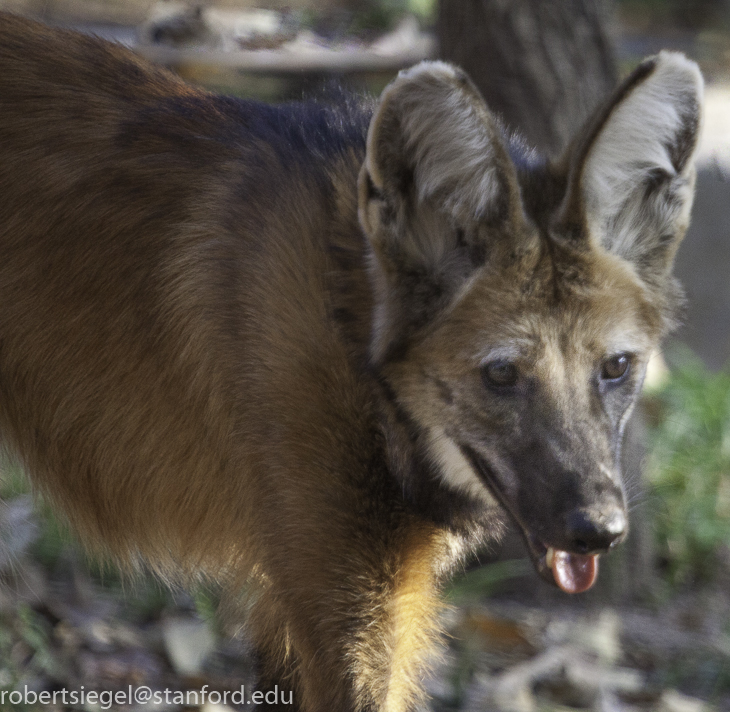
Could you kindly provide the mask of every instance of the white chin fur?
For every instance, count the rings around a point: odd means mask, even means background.
[[[430,432],[429,447],[431,458],[437,466],[442,481],[452,489],[467,494],[475,499],[479,499],[491,506],[498,507],[498,502],[480,479],[454,442],[447,436],[441,428],[431,428]]]

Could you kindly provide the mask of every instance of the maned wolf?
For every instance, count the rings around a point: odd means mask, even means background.
[[[110,553],[127,568],[145,562],[169,580],[212,574],[232,593],[249,590],[247,624],[262,661],[262,685],[293,689],[297,709],[310,712],[411,710],[418,700],[423,668],[438,629],[440,582],[469,551],[500,532],[507,517],[518,524],[539,574],[568,592],[584,591],[595,581],[598,555],[623,538],[628,527],[618,463],[622,430],[641,386],[647,359],[672,324],[680,290],[669,272],[691,212],[702,86],[698,67],[679,54],[663,53],[642,63],[556,161],[543,161],[507,137],[466,75],[444,63],[424,63],[398,75],[374,107],[353,101],[334,108],[311,103],[274,106],[210,95],[110,44],[3,14],[0,21],[0,418],[4,441],[90,546]]]

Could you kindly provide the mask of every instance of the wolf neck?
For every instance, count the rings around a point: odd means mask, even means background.
[[[381,426],[385,434],[389,472],[400,484],[400,488],[407,503],[417,514],[458,537],[467,551],[484,542],[486,532],[494,530],[495,523],[486,511],[487,505],[481,499],[471,496],[465,489],[458,489],[448,486],[442,470],[449,464],[438,461],[434,455],[432,446],[433,436],[432,432],[419,426],[401,405],[386,379],[381,376],[378,380]]]
[[[353,154],[332,171],[334,188],[333,201],[336,207],[327,240],[329,269],[328,277],[330,312],[336,324],[353,369],[367,381],[367,388],[372,392],[378,426],[384,437],[383,444],[388,472],[404,499],[404,503],[413,513],[454,534],[470,547],[481,539],[484,533],[483,503],[447,485],[441,471],[446,463],[438,463],[432,452],[432,434],[417,424],[399,402],[391,385],[378,366],[372,363],[370,352],[373,329],[375,298],[370,271],[373,258],[372,249],[358,222],[356,184],[362,156]]]

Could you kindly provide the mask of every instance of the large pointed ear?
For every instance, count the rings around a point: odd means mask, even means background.
[[[674,255],[688,225],[694,189],[695,173],[694,162],[701,120],[703,81],[697,65],[679,53],[664,52],[642,63],[616,91],[608,103],[595,117],[583,137],[571,148],[572,156],[568,189],[561,219],[563,226],[589,235],[590,240],[633,264],[640,276],[650,284],[662,287],[668,279]]]
[[[502,140],[500,128],[471,81],[461,70],[440,62],[425,62],[403,72],[383,91],[368,131],[366,156],[359,180],[359,217],[375,253],[376,307],[376,329],[373,355],[379,360],[406,338],[409,331],[426,323],[455,293],[473,271],[483,264],[496,233],[522,215],[515,171]]]

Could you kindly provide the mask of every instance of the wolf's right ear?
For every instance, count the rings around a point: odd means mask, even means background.
[[[511,222],[522,220],[522,210],[515,170],[502,139],[500,127],[470,79],[460,69],[441,62],[424,62],[401,73],[382,93],[368,131],[366,156],[359,180],[359,220],[373,247],[377,263],[375,267],[379,303],[374,353],[380,353],[397,333],[401,339],[408,329],[428,321],[437,309],[444,305],[473,271],[484,263],[490,246]]]

